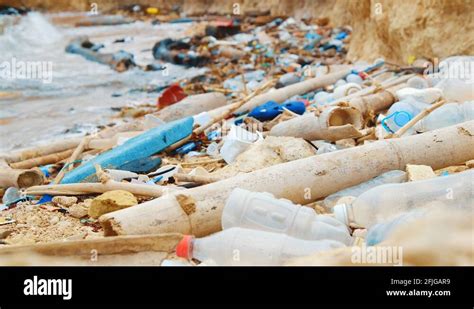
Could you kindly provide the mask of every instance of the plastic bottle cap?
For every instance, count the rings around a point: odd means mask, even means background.
[[[176,255],[183,258],[190,259],[192,258],[193,240],[193,236],[189,235],[184,235],[183,239],[179,242],[176,248]]]
[[[350,223],[349,221],[349,217],[347,211],[347,205],[345,204],[339,204],[334,206],[333,211],[334,214],[336,219],[345,224],[346,224],[348,227]]]

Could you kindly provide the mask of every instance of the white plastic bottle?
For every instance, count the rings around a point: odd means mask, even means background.
[[[414,129],[417,132],[425,132],[453,125],[474,119],[474,101],[468,101],[461,104],[455,103],[446,104],[440,107],[433,111],[428,115],[415,124]]]
[[[324,204],[327,208],[331,208],[336,205],[337,201],[341,198],[347,196],[357,197],[368,190],[381,185],[391,183],[399,183],[407,181],[407,173],[403,171],[399,170],[394,170],[382,174],[374,178],[355,186],[350,187],[337,192],[332,194],[328,196],[324,199]]]
[[[238,228],[230,228],[203,238],[195,238],[188,235],[183,238],[176,248],[176,254],[180,257],[189,259],[193,258],[203,262],[225,266],[252,265],[265,265],[272,266],[281,265],[291,258],[310,255],[322,251],[343,247],[344,245],[338,242],[329,240],[315,241],[304,240],[295,238],[282,234],[268,232],[257,230]]]
[[[455,207],[458,205],[467,205],[466,207],[473,207],[474,199],[474,171],[471,170],[448,176],[442,176],[426,180],[410,182],[399,184],[387,184],[376,187],[362,194],[354,201],[350,204],[342,204],[336,205],[333,209],[336,218],[347,225],[354,223],[365,228],[369,228],[377,223],[392,219],[402,213],[415,209],[428,206],[442,206]]]
[[[347,245],[352,244],[352,238],[347,227],[336,219],[327,215],[318,215],[312,208],[294,205],[291,201],[283,199],[277,199],[269,193],[253,192],[238,188],[232,191],[229,197],[224,208],[222,216],[222,228],[225,229],[236,227],[248,228],[286,234],[293,237],[309,240],[316,240],[329,239],[338,241]]]

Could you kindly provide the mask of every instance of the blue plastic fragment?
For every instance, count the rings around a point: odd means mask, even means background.
[[[123,144],[88,161],[65,175],[61,183],[76,183],[90,180],[95,182],[95,165],[98,164],[105,169],[115,169],[120,166],[136,160],[145,158],[157,153],[165,149],[169,146],[192,134],[194,120],[192,116],[171,122],[151,129],[135,137],[130,139]]]
[[[51,202],[53,197],[54,196],[46,194],[44,195],[43,195],[36,205],[45,204],[43,203]]]
[[[145,158],[144,158],[132,161],[118,167],[119,170],[122,170],[129,171],[141,174],[145,174],[150,172],[159,168],[162,163],[162,162],[161,158],[153,158],[147,157]]]
[[[199,143],[197,142],[190,142],[182,146],[175,150],[175,153],[178,154],[183,155],[190,152],[190,151],[194,150],[198,147]]]
[[[334,38],[340,40],[341,40],[345,39],[348,35],[349,34],[343,31],[339,32]]]
[[[305,112],[306,108],[304,102],[296,101],[291,101],[280,105],[274,101],[270,101],[253,109],[247,116],[255,118],[260,121],[266,121],[271,120],[278,116],[279,114],[283,112],[283,107],[293,112],[301,115]]]

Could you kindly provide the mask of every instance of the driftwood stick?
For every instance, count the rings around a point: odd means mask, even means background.
[[[153,251],[172,252],[178,243],[182,239],[182,235],[177,233],[166,233],[155,235],[138,235],[109,237],[100,239],[80,240],[63,242],[65,241],[31,245],[21,245],[3,246],[0,250],[0,255],[5,254],[14,254],[24,252],[33,252],[44,255],[51,256],[89,256],[93,254],[104,255]]]
[[[80,143],[76,148],[66,163],[66,164],[60,171],[54,180],[53,183],[57,184],[60,183],[64,176],[66,172],[70,170],[72,168],[72,164],[86,148],[88,143],[90,139],[90,137],[84,137]],[[70,166],[65,166],[68,165]]]
[[[191,182],[201,184],[207,184],[222,180],[221,178],[217,177],[210,176],[206,176],[190,175],[182,173],[176,173],[172,176],[179,181],[187,182]]]
[[[52,195],[81,195],[97,193],[102,193],[113,190],[122,190],[127,191],[135,195],[154,197],[159,197],[163,195],[163,188],[157,185],[135,184],[134,183],[118,182],[113,180],[109,180],[105,183],[89,183],[67,184],[57,184],[37,186],[30,187],[26,190],[26,194],[35,195],[49,194]]]
[[[19,169],[26,169],[43,165],[51,164],[59,162],[65,159],[70,157],[73,153],[74,149],[69,149],[64,151],[47,155],[29,159],[15,163],[11,163],[10,165],[12,168]]]

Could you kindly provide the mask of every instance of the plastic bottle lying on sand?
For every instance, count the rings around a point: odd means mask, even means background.
[[[468,101],[461,104],[456,103],[452,103],[446,104],[438,108],[422,119],[415,124],[414,129],[417,132],[425,132],[449,126],[467,121],[474,119],[474,101]]]
[[[283,199],[277,199],[269,193],[253,192],[238,188],[232,191],[229,197],[224,208],[222,216],[222,228],[225,229],[236,227],[248,228],[286,234],[293,237],[309,240],[316,240],[329,239],[338,241],[347,245],[352,244],[352,238],[347,227],[336,219],[327,215],[318,215],[312,208],[308,207],[294,205],[291,201]]]
[[[410,182],[399,184],[388,184],[379,186],[363,193],[354,201],[350,204],[338,204],[333,209],[336,218],[347,225],[354,223],[362,227],[370,228],[377,223],[389,220],[404,212],[427,206],[443,206],[454,207],[458,205],[472,205],[474,198],[474,190],[473,185],[474,171],[471,170],[453,175],[438,177],[426,180]]]
[[[399,183],[407,181],[407,173],[403,171],[399,170],[394,170],[382,174],[370,180],[365,182],[342,190],[332,194],[328,196],[324,199],[324,204],[327,208],[331,208],[336,205],[337,201],[344,196],[348,196],[357,197],[368,190],[381,185],[391,183]]]
[[[335,241],[328,240],[312,241],[299,239],[288,236],[284,234],[274,233],[257,230],[238,228],[230,228],[203,238],[196,238],[186,235],[178,245],[176,249],[176,254],[180,257],[189,259],[193,258],[203,262],[212,261],[219,265],[225,266],[244,265],[267,265],[272,266],[281,265],[286,261],[292,258],[310,255],[322,251],[343,247],[343,244]]]

